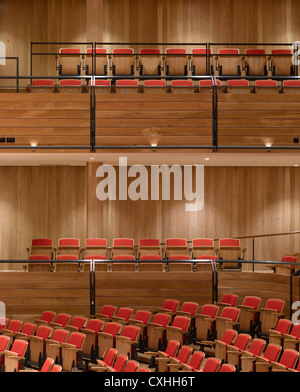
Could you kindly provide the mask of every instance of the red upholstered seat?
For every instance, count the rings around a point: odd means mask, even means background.
[[[175,255],[169,256],[169,260],[190,260],[190,256],[186,255],[182,255],[178,254],[180,255]]]
[[[14,320],[9,321],[8,325],[6,329],[6,330],[11,332],[14,333],[19,332],[22,326],[23,322],[24,321],[18,320],[12,319]]]
[[[136,372],[139,366],[139,363],[137,361],[133,360],[129,360],[126,364],[125,367],[123,371],[124,373],[127,372],[131,373]]]
[[[249,81],[247,80],[235,80],[231,79],[233,80],[228,80],[227,82],[227,86],[230,87],[234,86],[239,87],[248,87],[249,85]]]
[[[186,54],[186,49],[182,48],[167,48],[166,50],[166,54],[179,55]]]
[[[86,246],[91,247],[96,247],[101,246],[106,247],[107,245],[107,240],[102,238],[90,238],[86,240]],[[97,80],[100,81],[102,80]],[[104,81],[103,79],[102,82]]]
[[[98,86],[108,87],[111,86],[111,82],[110,80],[102,79],[95,79],[92,84],[90,80],[89,82],[89,85]]]
[[[200,80],[199,85],[201,87],[209,87],[215,85],[220,86],[221,84],[220,80],[215,80],[215,82],[214,82],[210,79],[206,79],[204,80]]]
[[[31,323],[25,322],[27,323],[24,323],[21,329],[20,333],[26,335],[24,336],[29,336],[34,334],[36,328],[36,324],[32,323]]]
[[[109,318],[112,318],[114,315],[117,309],[117,307],[113,305],[103,305],[103,306],[100,313],[99,312],[99,316],[105,316]]]
[[[39,337],[43,340],[45,341],[49,336],[52,330],[52,328],[48,326],[47,326],[42,325],[38,327],[35,335],[33,336]]]
[[[202,370],[202,372],[217,372],[220,367],[221,363],[221,362],[218,358],[214,358],[210,357],[211,358],[208,358]]]
[[[153,261],[158,260],[156,261],[162,260],[161,256],[159,255],[142,255],[141,257],[140,255],[140,260],[145,261]]]
[[[69,331],[65,329],[55,329],[53,334],[51,338],[51,340],[55,341],[59,344],[65,342],[69,334]]]
[[[122,326],[121,325],[121,324],[113,322],[108,322],[105,326],[103,332],[104,332],[111,335],[115,337],[119,332]]]
[[[236,306],[238,298],[238,295],[232,294],[224,294],[222,298],[221,303],[224,304],[232,306]]]
[[[150,49],[145,48],[147,49],[140,49],[140,54],[152,55],[156,54],[154,55],[160,54],[160,50],[158,49],[148,48]]]
[[[69,326],[69,327],[73,327],[77,329],[78,332],[82,331],[81,330],[84,326],[87,321],[87,318],[82,316],[75,316],[72,320]]]
[[[300,80],[284,80],[283,82],[283,86],[286,87],[300,87]]]
[[[61,246],[66,247],[71,246],[69,247],[73,246],[75,247],[80,246],[80,240],[76,238],[62,238],[58,240],[58,244],[59,248]]]
[[[138,82],[135,80],[117,80],[116,82],[116,86],[119,87],[121,86],[126,87],[136,87],[138,86]]]
[[[202,315],[208,316],[210,318],[215,318],[217,314],[219,307],[217,305],[206,304],[205,306],[204,304],[201,310],[200,313]]]
[[[153,319],[153,324],[155,324],[159,325],[163,327],[166,327],[170,321],[171,317],[171,315],[166,313],[156,313]]]
[[[236,368],[233,365],[229,364],[223,363],[219,371],[220,372],[236,372]]]
[[[68,254],[64,254],[66,255],[59,255],[57,256],[57,260],[78,260],[78,256],[76,255]]]
[[[158,247],[160,246],[160,242],[159,239],[154,239],[148,238],[150,239],[140,239],[139,242],[139,246],[146,247]]]
[[[64,54],[80,54],[80,49],[74,48],[60,48],[59,53]]]
[[[87,54],[106,54],[106,52],[107,52],[105,48],[95,48],[97,49],[88,48],[87,50]]]
[[[133,312],[133,309],[131,308],[125,307],[121,307],[118,311],[116,317],[119,318],[124,319],[122,320],[128,321],[130,318]]]
[[[163,309],[171,312],[174,313],[176,312],[179,305],[179,301],[178,300],[168,299],[164,301],[162,308]]]
[[[272,309],[279,313],[281,313],[283,309],[285,302],[285,301],[278,299],[268,299],[265,306],[266,309]]]
[[[238,308],[232,307],[225,307],[222,312],[221,315],[222,318],[227,318],[235,322],[237,321],[239,314],[240,310]]]
[[[164,352],[163,353],[168,357],[175,357],[176,354],[180,346],[180,341],[170,340]]]
[[[80,349],[82,346],[83,342],[85,338],[85,335],[83,333],[77,332],[72,332],[68,340],[68,344],[72,344],[73,345],[77,348]]]
[[[209,54],[213,54],[213,51],[211,47],[209,51],[205,48],[195,48],[193,49],[192,50],[192,54],[199,55],[205,55],[209,53]]]
[[[186,247],[187,245],[187,240],[185,239],[175,238],[171,238],[173,239],[167,239],[166,242],[166,246],[169,247]]]
[[[254,356],[261,356],[266,344],[266,341],[262,339],[260,339],[254,338],[247,352]]]
[[[97,360],[97,364],[101,366],[112,366],[117,356],[117,350],[114,348],[109,348],[111,349],[107,350],[103,359],[104,360]]]
[[[54,324],[64,327],[67,325],[71,317],[71,315],[70,314],[60,313],[56,316]],[[50,324],[51,326],[51,323]]]
[[[245,52],[246,55],[265,55],[265,50],[263,49],[246,49]]]
[[[42,254],[41,255],[35,254],[37,255],[31,255],[29,258],[29,260],[51,260],[51,256]]]
[[[274,80],[259,80],[255,81],[255,86],[260,87],[276,87],[277,85],[276,81]]]
[[[126,260],[128,261],[135,260],[135,257],[132,255],[116,255],[118,256],[113,256],[113,259],[114,261],[123,260],[121,261]]]
[[[218,53],[222,55],[238,55],[240,53],[239,49],[236,49],[227,48],[223,49],[219,49]]]
[[[181,308],[181,312],[184,312],[189,314],[193,317],[195,314],[199,305],[198,303],[192,302],[184,302]]]
[[[191,80],[172,80],[171,85],[173,87],[192,87],[193,85],[193,81]]]
[[[137,310],[133,320],[140,321],[144,324],[147,324],[150,318],[151,314],[151,312],[146,310]]]
[[[261,300],[261,298],[253,296],[246,296],[243,301],[242,305],[250,307],[255,310],[258,310]]]
[[[43,321],[48,324],[53,321],[56,314],[55,312],[51,311],[44,311],[41,316],[40,320]],[[37,321],[39,320],[34,320]]]
[[[289,55],[293,54],[291,52],[291,50],[287,49],[273,49],[271,52],[272,55]]]
[[[32,86],[34,86],[53,87],[54,85],[54,81],[49,79],[35,79],[37,80],[32,80]],[[50,239],[51,243],[49,246],[52,246],[52,239],[51,241]]]
[[[166,82],[164,80],[160,80],[156,79],[158,80],[145,80],[144,85],[146,87],[164,87],[166,86]]]
[[[62,370],[62,369],[61,365],[55,364],[54,364],[51,370],[51,372],[54,372],[52,373],[57,372],[61,372]]]
[[[123,372],[126,364],[128,360],[128,356],[127,355],[119,354],[117,357],[113,366],[107,366],[108,369],[114,372]]]
[[[60,82],[60,86],[72,86],[76,87],[77,86],[81,86],[82,84],[81,80],[79,79],[64,79],[66,80],[61,80]]]
[[[44,363],[40,371],[41,372],[50,372],[51,369],[54,363],[54,359],[52,358],[47,358]]]
[[[203,352],[199,351],[195,351],[192,355],[188,364],[187,365],[186,363],[184,368],[186,368],[191,371],[199,370],[201,366],[203,360],[205,356],[205,355]]]
[[[122,331],[121,336],[124,337],[128,337],[131,341],[135,341],[138,335],[140,330],[139,327],[134,326],[130,325],[125,325]]]
[[[113,54],[121,54],[125,55],[125,54],[129,55],[127,54],[132,54],[134,53],[134,49],[130,48],[117,48],[113,50]]]

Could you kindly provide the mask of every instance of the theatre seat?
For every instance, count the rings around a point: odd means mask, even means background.
[[[115,86],[116,93],[137,93],[138,91],[138,84],[137,80],[129,79],[131,80],[125,80],[121,79],[123,80],[117,80],[116,83],[116,88]]]
[[[213,93],[213,89],[215,85],[217,89],[218,88],[221,87],[221,83],[220,80],[214,80],[214,82],[210,79],[206,80],[200,80],[199,83],[199,93]]]
[[[299,352],[294,350],[288,349],[287,349],[283,351],[281,356],[278,362],[270,362],[260,358],[256,360],[256,372],[269,372],[286,371],[290,369],[294,369],[296,365],[299,358]]]
[[[67,324],[64,328],[70,332],[81,332],[81,329],[85,326],[87,322],[87,318],[83,316],[74,316],[69,324]]]
[[[177,340],[179,341],[181,345],[188,344],[190,343],[191,338],[190,333],[191,319],[190,317],[180,316],[175,316],[172,325],[167,326],[166,329],[166,339],[167,341],[172,340]]]
[[[187,241],[186,239],[178,238],[168,238],[170,239],[166,239],[166,250],[165,248],[166,255],[165,255],[168,260],[171,256],[178,256],[185,255],[183,256],[189,255],[189,253],[187,245]]]
[[[216,304],[219,308],[218,315],[220,315],[225,307],[231,306],[233,307],[237,306],[237,304],[239,296],[235,294],[224,294],[221,299],[221,301],[217,301]]]
[[[81,333],[84,333],[86,336],[82,349],[82,353],[83,357],[90,359],[91,361],[95,361],[95,358],[98,357],[97,346],[98,348],[98,332],[99,332],[104,328],[105,322],[99,319],[90,319],[87,324],[86,326],[81,329]]]
[[[91,370],[93,371],[97,371],[97,368],[100,367],[113,366],[113,362],[114,363],[117,356],[118,352],[115,348],[111,348],[107,350],[106,350],[102,358],[103,359],[97,359],[96,364],[97,362],[97,366],[92,365]]]
[[[94,49],[88,48],[85,57],[85,63],[84,67],[86,75],[95,75],[102,76],[107,75],[108,63],[107,55],[106,53],[106,49],[102,48],[98,48]]]
[[[117,334],[121,333],[123,327],[122,324],[118,323],[111,322],[107,322],[103,330],[98,332],[98,344],[97,351],[99,358],[103,357],[103,355],[107,349],[111,348],[115,348],[115,341]]]
[[[10,337],[12,337],[16,332],[20,332],[21,328],[23,324],[23,321],[15,319],[11,319],[8,323],[7,327],[2,329],[0,332],[1,335],[6,335]]]
[[[149,321],[152,314],[150,311],[144,310],[137,310],[135,314],[134,318],[130,318],[128,321],[128,324],[138,326],[140,329],[140,333],[141,341],[139,345],[142,344],[144,348],[144,346],[146,342],[147,330],[147,325]]]
[[[60,80],[60,84],[58,89],[57,90],[58,93],[81,93],[82,91],[82,81],[79,79],[67,79],[63,80]]]
[[[221,340],[216,339],[215,342],[215,357],[219,359],[220,359],[221,362],[227,362],[235,365],[236,359],[236,353],[240,353],[242,350],[246,350],[251,339],[251,337],[249,334],[245,334],[241,333],[240,335],[239,333],[236,339],[233,343],[229,345]]]
[[[207,304],[203,305],[200,312],[195,314],[196,341],[208,340],[212,335],[214,333],[215,327],[215,322],[216,318],[219,308],[217,305],[211,304]]]
[[[182,367],[183,364],[187,364],[190,358],[193,351],[193,348],[189,346],[185,345],[181,346],[176,357],[163,357],[157,358],[158,366],[158,372],[173,372],[177,370]]]
[[[119,373],[124,372],[125,367],[129,359],[127,355],[119,354],[118,354],[114,363],[112,366],[107,365],[105,366],[99,366],[97,369],[98,372],[115,372]]]
[[[104,94],[111,93],[111,82],[110,80],[102,79],[95,79],[92,83],[89,80],[89,86],[95,86],[95,94]]]
[[[35,334],[37,327],[38,326],[34,323],[24,322],[20,331],[19,332],[15,332],[13,336],[11,338],[11,344],[15,339],[22,340],[28,340],[28,337]]]
[[[160,256],[161,254],[160,241],[159,239],[145,238],[139,240],[139,248],[138,253],[141,260],[142,260],[141,256],[153,256],[151,255]],[[142,259],[145,260],[145,259],[146,258]]]
[[[133,309],[128,307],[120,307],[116,315],[112,317],[112,321],[115,322],[119,323],[124,325],[127,324],[133,312]]]
[[[289,333],[292,327],[292,321],[287,319],[279,319],[275,327],[270,329],[269,332],[269,343],[277,344],[283,346],[284,335]]]
[[[82,333],[78,332],[72,332],[69,336],[68,341],[61,344],[62,370],[64,371],[71,372],[74,367],[78,369],[79,359],[79,354],[82,353],[82,349],[86,335]]]
[[[299,349],[300,335],[300,324],[294,324],[290,329],[290,330],[284,333],[283,334],[283,341],[281,341],[281,346],[282,344],[283,349],[293,349],[297,351],[300,351]]]
[[[228,80],[227,83],[226,92],[229,93],[235,93],[233,94],[242,93],[246,93],[248,94],[252,92],[252,88],[253,87],[249,86],[249,81],[247,80],[241,79],[235,80],[231,79],[233,80]]]
[[[58,245],[56,253],[58,257],[58,255],[76,255],[79,259],[81,255],[80,240],[77,238],[60,238],[58,241]]]
[[[131,48],[127,48],[121,49],[123,48],[118,48],[113,50],[113,53],[111,58],[111,62],[112,74],[115,76],[123,76],[134,75],[135,71],[135,65],[134,50]]]
[[[60,328],[56,328],[50,337],[46,339],[45,344],[45,351],[44,358],[52,358],[54,359],[56,363],[62,363],[61,350],[61,344],[67,341],[67,339],[69,335],[69,331],[65,329]]]
[[[271,66],[272,76],[282,76],[293,75],[294,71],[293,58],[291,50],[287,49],[273,49],[271,52],[272,56],[271,57]]]
[[[166,93],[166,84],[165,80],[160,80],[156,79],[158,80],[146,80],[144,81],[144,85],[143,92],[147,94],[148,93],[153,94],[162,93]]]
[[[276,274],[285,275],[289,276],[295,272],[295,266],[292,264],[297,263],[297,257],[291,256],[283,256],[281,259],[282,262],[286,262],[287,263],[286,265],[282,264],[276,264],[274,265]],[[299,268],[298,266],[297,270]]]
[[[206,347],[213,348],[215,352],[215,345],[218,343],[222,343],[226,347],[234,344],[238,336],[238,334],[236,330],[231,329],[227,329],[224,333],[222,337],[223,338],[212,340],[205,340],[201,341],[200,346],[200,350],[202,350]]]
[[[235,307],[225,307],[222,312],[221,315],[216,317],[216,325],[215,334],[216,338],[218,338],[224,335],[225,330],[230,329],[237,329],[240,311],[241,310]]]
[[[38,238],[36,239],[32,239],[32,243],[31,248],[26,248],[28,261],[30,258],[30,256],[39,255],[48,255],[51,259],[53,256],[53,243],[52,239],[46,238]]]
[[[255,81],[255,90],[254,90],[256,94],[276,94],[279,92],[279,88],[276,81],[274,80],[259,80]]]
[[[81,60],[80,49],[72,48],[61,48],[59,51],[59,55],[55,58],[57,58],[57,68],[59,76],[67,76],[80,75],[81,73]]]
[[[134,263],[135,259],[135,256],[131,255],[116,255],[118,256],[113,256],[112,269],[113,272],[117,271],[120,272],[120,271],[127,272],[135,272],[136,270],[136,263]]]
[[[213,51],[210,47],[210,51],[208,52],[206,48],[194,48],[196,49],[192,49],[191,62],[192,74],[196,76],[212,75],[214,74],[213,57]]]
[[[259,319],[257,328],[256,333],[258,337],[262,337],[268,336],[269,330],[275,327],[278,321],[283,315],[282,311],[285,304],[285,301],[278,299],[267,299],[266,303],[264,308],[259,308]]]
[[[87,260],[108,260],[109,256],[108,253],[107,244],[107,240],[102,238],[90,238],[86,240],[86,244],[84,250],[83,248],[84,258]],[[95,267],[95,271],[106,271],[107,267],[106,263],[101,263],[97,264],[96,262]],[[90,266],[86,264],[84,266],[84,271],[88,271],[90,270]]]
[[[219,241],[219,249],[218,251],[220,260],[240,260],[244,259],[244,256],[246,249],[242,249],[240,244],[240,240],[239,239],[227,238],[221,238]],[[223,269],[233,269],[240,270],[240,272],[242,267],[241,263],[234,263],[228,262],[224,263],[220,262],[220,268]]]
[[[148,48],[150,49],[141,49],[139,53],[139,63],[138,61],[139,74],[145,76],[145,75],[152,76],[157,76],[161,75],[162,63],[162,57],[159,49],[154,49]]]
[[[214,246],[214,240],[209,238],[196,238],[198,239],[193,239],[192,244],[192,258],[198,260],[217,260],[218,258]],[[206,263],[202,262],[204,263],[197,263],[196,266],[196,270],[199,271],[211,271],[212,269],[211,262]]]
[[[54,81],[49,79],[35,79],[37,80],[32,80],[32,82],[31,86],[28,86],[27,91],[31,93],[39,93],[37,94],[46,93],[53,93],[55,92]]]
[[[152,351],[149,351],[145,352],[145,355],[150,355],[151,357],[149,365],[150,368],[155,367],[156,364],[157,366],[161,358],[167,358],[176,357],[177,354],[180,347],[180,342],[176,340],[170,340],[167,345],[165,349],[166,350],[160,350],[156,352]]]
[[[125,325],[120,335],[116,335],[115,339],[115,346],[118,351],[119,355],[120,354],[128,355],[129,358],[133,358],[134,352],[134,345],[136,345],[139,343],[140,335],[140,328],[136,326],[132,325]]]
[[[145,271],[149,272],[164,271],[164,265],[162,261],[162,259],[160,255],[142,255],[141,257],[140,255],[139,271],[141,272],[145,272]]]
[[[187,76],[188,72],[188,58],[186,53],[186,49],[172,48],[167,48],[166,50],[165,61],[165,72],[167,76],[175,75],[179,76],[182,75]]]
[[[214,358],[210,357],[211,358],[208,358],[202,370],[194,370],[197,372],[205,372],[203,373],[210,372],[218,372],[220,368],[221,364],[221,362],[218,358]]]
[[[37,325],[44,325],[48,324],[53,321],[56,315],[56,313],[52,311],[44,311],[42,314],[40,319],[35,319],[34,322]]]
[[[173,316],[175,315],[179,305],[179,300],[169,299],[164,300],[164,301],[162,306],[157,308],[156,311],[157,312],[169,313],[170,314]]]
[[[241,58],[239,49],[219,49],[218,54],[216,58],[216,69],[218,72],[219,76],[240,76],[243,67],[242,58]]]
[[[253,296],[245,296],[245,297],[242,304],[237,307],[240,309],[239,324],[239,331],[242,332],[249,332],[252,337],[254,337],[258,321],[258,316],[259,312],[258,309],[260,305],[261,299],[261,298]]]
[[[117,307],[113,305],[103,305],[100,313],[96,313],[96,318],[98,318],[104,321],[104,322],[108,322],[111,321],[113,316],[114,316],[117,309]]]
[[[189,362],[181,365],[181,370],[185,372],[192,372],[200,370],[200,368],[204,358],[205,358],[205,353],[201,351],[194,351],[191,356]]]
[[[147,327],[147,335],[145,345],[146,350],[157,350],[161,349],[165,346],[166,334],[166,327],[170,324],[172,315],[167,313],[162,313],[158,312],[160,313],[156,313],[152,321],[153,322],[148,322]]]
[[[283,86],[282,91],[284,94],[296,94],[300,92],[300,80],[284,80],[283,82]]]
[[[267,57],[264,49],[246,49],[245,52],[245,57],[244,55],[245,62],[246,76],[267,76],[268,74],[268,57]]]
[[[112,257],[119,256],[126,256],[128,255],[135,256],[134,241],[133,239],[129,238],[115,238],[113,240]]]
[[[240,371],[243,372],[255,372],[256,370],[256,363],[260,361],[263,361],[268,363],[275,362],[277,361],[281,353],[282,349],[282,347],[278,345],[272,344],[268,344],[263,354],[264,355],[259,356],[255,355],[247,354],[242,355],[240,359],[241,368]]]
[[[28,339],[29,343],[30,350],[29,361],[30,365],[36,367],[41,368],[42,363],[42,359],[43,359],[45,354],[46,340],[50,337],[53,330],[50,326],[46,325],[42,325],[37,328],[35,335],[30,335]]]
[[[20,340],[15,340],[10,350],[5,350],[0,353],[0,355],[2,359],[0,359],[0,363],[2,362],[3,364],[0,371],[4,371],[8,373],[19,372],[22,368],[23,364],[25,360],[25,355],[28,349],[28,341]]]
[[[195,88],[194,84],[192,80],[181,80],[177,79],[179,80],[172,80],[171,85],[171,93],[176,93],[180,94],[185,93],[190,94],[188,93],[193,93],[195,92]]]
[[[64,255],[58,255],[57,258],[58,261],[64,261],[61,263],[54,263],[54,266],[55,272],[78,272],[79,270],[79,264],[75,262],[69,262],[68,264],[68,261],[74,261],[78,260],[78,255],[66,254]]]
[[[56,328],[64,328],[69,322],[71,318],[71,315],[66,313],[58,313],[55,318],[55,320],[49,323],[49,326],[55,329]]]
[[[27,271],[30,272],[40,272],[38,271],[47,272],[51,272],[52,269],[51,264],[51,256],[43,254],[39,255],[31,255],[29,259],[29,261],[35,261],[34,260],[38,261],[40,260],[49,261],[49,263],[45,263],[41,262],[42,263],[35,262],[37,263],[31,263],[29,262],[27,265]]]
[[[240,371],[241,367],[241,357],[254,357],[261,356],[263,351],[264,350],[267,343],[265,340],[256,338],[254,339],[253,339],[248,349],[245,349],[237,347],[237,344],[232,345],[234,346],[229,346],[227,352],[227,362],[233,366],[234,366],[237,371]]]

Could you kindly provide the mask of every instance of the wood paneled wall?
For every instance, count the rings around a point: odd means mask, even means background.
[[[82,244],[85,244],[86,232],[86,169],[82,167],[2,167],[0,169],[0,181],[1,185],[0,196],[0,224],[1,228],[0,245],[0,258],[4,260],[23,259],[27,258],[26,248],[31,246],[31,238],[53,238],[53,247],[57,246],[57,239],[63,237],[73,237],[80,238]],[[11,266],[9,268],[22,269],[21,265]],[[8,265],[1,265],[0,268],[5,269]]]
[[[204,209],[196,212],[185,212],[185,201],[174,201],[171,193],[171,201],[99,201],[96,196],[96,188],[101,178],[96,178],[96,170],[100,163],[89,163],[87,167],[0,167],[0,223],[1,227],[0,248],[0,259],[26,259],[26,247],[30,246],[32,238],[49,237],[53,239],[55,246],[59,237],[78,237],[84,247],[86,237],[106,237],[110,247],[114,237],[133,237],[137,245],[139,238],[157,238],[164,242],[166,238],[181,237],[191,240],[198,237],[221,238],[286,232],[299,230],[300,214],[299,202],[300,196],[300,169],[287,167],[283,168],[257,167],[206,167],[204,173],[205,186],[204,190],[205,196]],[[255,260],[278,260],[286,253],[292,253],[300,250],[300,235],[269,237],[255,240]],[[246,258],[252,259],[252,240],[243,240],[242,245],[248,248]]]
[[[146,0],[43,0],[0,0],[0,38],[6,44],[7,56],[20,56],[20,73],[27,76],[30,72],[30,42],[53,41],[65,41],[78,42],[82,41],[129,42],[153,43],[157,42],[176,43],[227,42],[250,43],[260,42],[269,43],[280,43],[293,42],[299,40],[300,28],[297,15],[300,15],[300,5],[299,0]],[[55,64],[54,59],[44,56],[35,57],[33,70],[35,75],[52,75]],[[49,46],[48,50],[53,52],[59,49],[55,46]],[[36,46],[35,51],[42,51],[42,46]],[[8,72],[2,66],[1,73]],[[6,68],[11,71],[10,66]]]

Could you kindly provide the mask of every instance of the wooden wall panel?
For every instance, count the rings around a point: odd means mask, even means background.
[[[86,232],[86,179],[84,167],[7,167],[1,166],[0,171],[0,181],[2,185],[0,192],[1,209],[0,213],[1,225],[0,250],[2,260],[27,259],[26,248],[31,246],[31,238],[53,238],[53,247],[57,246],[57,239],[63,237],[73,237],[80,238],[81,244],[85,244]],[[22,265],[11,266],[9,268],[22,269]],[[1,265],[1,269],[6,269],[8,265]]]

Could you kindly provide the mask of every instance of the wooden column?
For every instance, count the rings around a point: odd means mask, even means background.
[[[88,163],[87,166],[87,215],[86,228],[87,238],[103,238],[103,202],[97,199],[96,193],[96,189],[98,181],[96,177],[96,170],[102,164],[98,162],[96,163]]]

